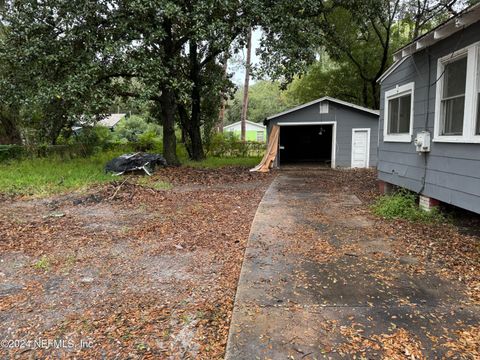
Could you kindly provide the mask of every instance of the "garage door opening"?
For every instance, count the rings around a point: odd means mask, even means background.
[[[303,125],[281,126],[280,135],[280,165],[307,163],[305,164],[331,165],[334,158],[332,153],[334,130],[334,124],[322,125]]]

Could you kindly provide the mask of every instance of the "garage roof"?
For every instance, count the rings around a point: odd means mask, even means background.
[[[327,96],[324,97],[320,98],[293,108],[277,114],[270,116],[266,118],[266,122],[272,119],[304,108],[325,101],[336,103],[344,106],[353,108],[362,111],[373,114],[378,116],[380,111],[371,109],[357,105],[344,101],[340,100]]]

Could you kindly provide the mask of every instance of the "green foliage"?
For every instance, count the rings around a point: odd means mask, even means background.
[[[281,90],[278,83],[269,81],[259,81],[249,87],[249,102],[247,118],[249,121],[256,122],[263,122],[264,119],[269,116],[283,111],[294,104],[287,98]],[[229,124],[240,121],[241,117],[241,112],[243,97],[243,87],[235,93],[234,99],[229,102],[226,114],[226,123]]]
[[[431,211],[426,211],[420,208],[417,204],[417,196],[410,192],[403,190],[391,195],[387,195],[380,197],[372,207],[374,213],[378,216],[388,219],[403,219],[416,222],[440,222],[445,220],[444,216],[436,209],[432,209]]]
[[[140,177],[138,180],[138,184],[145,186],[147,186],[157,190],[170,190],[173,186],[171,183],[164,181],[159,180],[155,180],[150,177],[144,176],[146,177]]]
[[[162,152],[161,127],[157,124],[147,122],[143,116],[136,115],[132,115],[121,121],[116,127],[113,132],[113,139],[121,143],[126,143],[130,142],[134,147],[135,151],[151,151]]]
[[[96,126],[92,127],[85,127],[81,130],[79,135],[71,139],[70,139],[69,143],[74,144],[80,144],[83,146],[84,154],[83,156],[87,156],[99,151],[107,149],[113,141],[113,137],[112,133],[108,128],[101,126]]]
[[[66,161],[58,156],[51,156],[47,158],[35,158],[15,161],[5,164],[0,164],[0,193],[40,196],[63,192],[74,189],[84,189],[93,184],[108,182],[112,180],[112,176],[104,173],[104,167],[106,162],[119,155],[125,152],[125,148],[121,150],[104,152],[85,158],[77,158]]]
[[[234,133],[230,132],[218,133],[213,136],[207,150],[207,155],[215,157],[248,157],[255,156],[253,157],[261,156],[264,152],[266,148],[266,144],[257,142],[246,142],[240,141]]]
[[[34,263],[34,268],[39,269],[37,270],[42,270],[46,271],[50,268],[50,264],[49,259],[45,256],[41,256],[43,257]]]
[[[297,75],[306,73],[311,65],[326,53],[336,66],[329,71],[341,70],[334,79],[346,90],[351,82],[348,78],[349,74],[355,81],[353,98],[359,98],[362,105],[377,108],[379,104],[379,86],[376,80],[390,66],[392,49],[397,48],[396,38],[392,32],[392,28],[398,16],[398,5],[384,0],[376,0],[357,2],[348,1],[318,2],[314,4],[304,0],[293,2],[281,0],[274,3],[265,18],[265,39],[263,39],[261,53],[262,58],[261,73],[269,74],[273,79],[281,79],[284,85],[294,79]],[[332,76],[326,76],[321,71],[319,81],[329,80]],[[344,87],[341,80],[347,80]],[[350,91],[344,96],[350,96]],[[337,89],[334,93],[341,93]],[[320,92],[324,92],[325,86]]]
[[[113,132],[114,139],[119,141],[126,142],[135,142],[139,140],[139,136],[144,133],[148,132],[154,134],[158,137],[161,136],[161,127],[157,124],[147,122],[144,116],[135,115],[131,115],[120,122],[115,128]]]
[[[26,148],[20,145],[0,145],[0,162],[4,162],[9,160],[18,159],[26,156],[28,152]]]
[[[155,131],[149,130],[138,136],[138,140],[135,144],[135,149],[138,151],[146,152],[148,151],[152,151],[161,152],[162,147],[162,143],[158,135]]]
[[[296,78],[288,87],[285,96],[290,103],[297,104],[305,103],[319,98],[325,96],[329,96],[353,103],[363,104],[363,81],[358,75],[353,67],[348,63],[339,64],[333,61],[325,54],[322,58],[311,66],[306,74],[299,78]]]

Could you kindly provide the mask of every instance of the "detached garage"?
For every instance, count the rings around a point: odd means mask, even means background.
[[[328,97],[324,97],[319,99],[269,117],[265,121],[270,142],[275,141],[273,166],[279,167],[285,164],[316,164],[334,167],[356,168],[376,167],[377,155],[379,112],[343,101]]]

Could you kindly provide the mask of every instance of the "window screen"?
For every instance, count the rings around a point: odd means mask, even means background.
[[[406,95],[389,100],[388,111],[388,134],[402,134],[409,133],[410,129],[411,107],[411,94]]]
[[[463,133],[464,110],[465,102],[466,75],[467,67],[467,56],[460,59],[449,63],[445,65],[443,79],[442,110],[442,135],[462,135]]]
[[[476,130],[475,134],[478,135],[480,135],[480,93],[478,93],[477,96],[477,107],[476,124]]]
[[[477,55],[477,75],[476,73],[477,79],[476,87],[477,107],[477,111],[475,119],[476,119],[475,135],[480,135],[480,50],[479,48]]]

